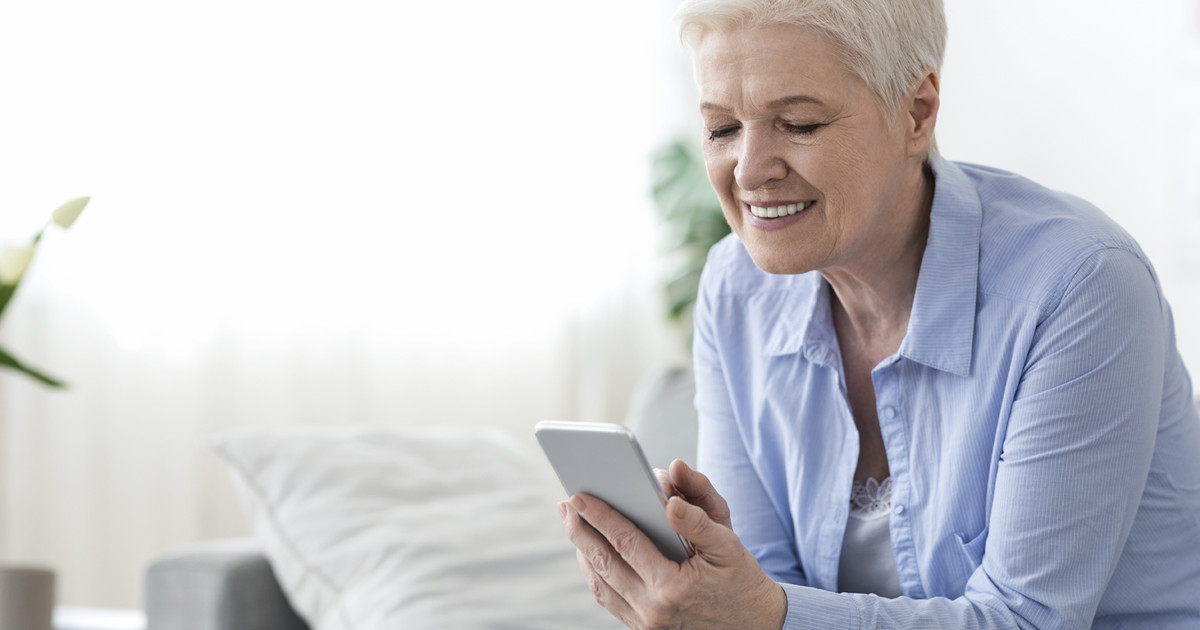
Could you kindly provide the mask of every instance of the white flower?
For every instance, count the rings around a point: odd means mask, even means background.
[[[36,249],[31,245],[25,246],[9,246],[0,251],[0,284],[14,285],[20,280],[34,255]]]
[[[64,203],[53,212],[52,219],[56,224],[65,229],[70,228],[82,212],[90,200],[89,196],[74,199]]]

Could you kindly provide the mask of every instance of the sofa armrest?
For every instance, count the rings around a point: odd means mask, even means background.
[[[146,626],[155,630],[309,630],[308,626],[292,609],[281,589],[264,554],[252,539],[234,539],[207,542],[187,547],[155,560],[146,571]]]
[[[696,466],[698,434],[698,415],[693,405],[695,394],[695,381],[691,367],[676,366],[667,368],[640,384],[631,404],[626,423],[635,434],[650,464],[658,468],[667,468],[674,459],[680,458],[692,466]]]

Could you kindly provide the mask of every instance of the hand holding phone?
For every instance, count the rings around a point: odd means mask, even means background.
[[[651,469],[633,433],[621,425],[606,423],[548,422],[536,424],[535,434],[568,495],[586,493],[603,501],[621,513],[651,539],[664,556],[682,564],[691,554],[691,546],[669,527],[666,519],[665,506],[667,499],[660,481]]]

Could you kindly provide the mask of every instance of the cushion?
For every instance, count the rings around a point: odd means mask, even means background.
[[[491,629],[614,629],[623,627],[595,604],[567,539],[554,503],[566,497],[541,455],[496,431],[476,429],[420,429],[365,427],[244,431],[216,439],[213,447],[227,464],[256,534],[291,604],[315,630],[360,630],[420,628]]]

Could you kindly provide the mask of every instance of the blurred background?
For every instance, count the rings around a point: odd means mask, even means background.
[[[154,555],[193,540],[248,534],[248,525],[206,440],[236,427],[360,423],[489,425],[529,440],[532,424],[541,419],[621,420],[638,383],[669,365],[688,362],[685,331],[665,318],[663,233],[652,201],[650,155],[676,138],[700,142],[690,68],[670,22],[674,0],[455,2],[216,0],[188,2],[42,0],[3,3],[0,19],[0,242],[15,243],[30,237],[60,202],[86,193],[94,200],[71,231],[49,233],[0,327],[4,347],[71,383],[62,393],[0,371],[0,562],[40,562],[58,569],[61,603],[92,606],[139,607],[143,568]],[[946,0],[950,33],[937,138],[946,157],[1010,169],[1097,203],[1137,237],[1154,261],[1175,312],[1180,346],[1195,374],[1200,362],[1200,1],[1018,0],[1001,4]]]

